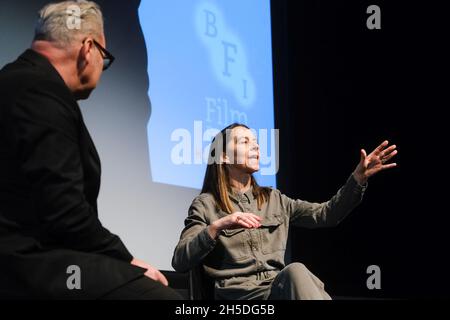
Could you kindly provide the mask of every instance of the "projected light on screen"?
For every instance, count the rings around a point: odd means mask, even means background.
[[[268,141],[261,151],[261,171],[256,176],[260,185],[275,186],[275,136],[270,130],[274,128],[271,40],[270,0],[255,0],[197,1],[169,0],[165,1],[142,0],[139,10],[139,16],[147,47],[148,61],[148,71],[150,82],[149,94],[152,104],[152,111],[148,126],[148,139],[152,178],[154,182],[200,189],[203,180],[211,138],[221,129],[234,122],[243,123],[256,130],[260,142]]]

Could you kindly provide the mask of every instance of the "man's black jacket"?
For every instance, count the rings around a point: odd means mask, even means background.
[[[57,71],[46,58],[31,50],[27,50],[14,62],[4,67],[0,72],[0,297],[25,298],[96,298],[142,275],[145,270],[130,265],[132,257],[120,239],[103,227],[98,218],[97,201],[100,185],[100,159],[83,120],[80,109],[74,97]],[[69,290],[68,285],[75,283],[69,266],[79,266],[81,289]]]

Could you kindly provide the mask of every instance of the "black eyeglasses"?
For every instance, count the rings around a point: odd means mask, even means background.
[[[94,43],[101,53],[103,58],[103,71],[107,70],[112,64],[116,58],[108,51],[94,39],[93,38],[93,43]],[[83,42],[84,43],[85,39]]]

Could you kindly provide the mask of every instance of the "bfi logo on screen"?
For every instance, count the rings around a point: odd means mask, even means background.
[[[233,29],[220,9],[210,2],[204,2],[197,8],[196,19],[197,33],[207,50],[208,51],[216,79],[225,87],[231,90],[240,106],[248,109],[252,107],[256,99],[256,85],[250,72],[248,64],[248,54],[239,35],[232,31]]]

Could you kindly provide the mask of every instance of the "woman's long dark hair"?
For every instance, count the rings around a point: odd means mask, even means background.
[[[234,212],[232,204],[229,198],[229,194],[231,189],[227,164],[222,163],[221,158],[222,154],[225,152],[227,143],[230,135],[231,130],[237,127],[243,127],[249,129],[245,124],[233,123],[218,133],[212,141],[209,156],[208,163],[201,193],[209,193],[213,195],[216,201],[218,208],[230,214]],[[258,209],[260,210],[262,205],[269,199],[271,189],[267,187],[260,187],[257,183],[255,178],[251,174],[251,181],[252,191],[257,200]]]

